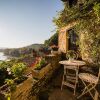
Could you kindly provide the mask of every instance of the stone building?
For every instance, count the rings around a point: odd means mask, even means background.
[[[78,47],[77,48],[76,42],[78,38],[78,37],[73,28],[77,23],[78,22],[71,22],[73,23],[69,23],[66,27],[61,28],[59,32],[58,42],[59,50],[60,52],[65,53],[69,50],[73,50],[77,51]]]

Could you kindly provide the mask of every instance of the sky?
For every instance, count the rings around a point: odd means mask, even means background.
[[[21,47],[36,43],[44,43],[45,40],[49,38],[50,38],[50,36],[54,34],[53,30],[55,30],[55,27],[53,21],[52,23],[53,17],[55,17],[57,15],[57,11],[61,10],[63,8],[63,4],[62,4],[61,0],[0,0],[0,47],[4,47],[15,48]]]

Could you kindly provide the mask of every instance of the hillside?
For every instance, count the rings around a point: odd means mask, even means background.
[[[33,50],[37,52],[40,51],[38,50],[45,47],[44,44],[32,44],[21,48],[10,48],[4,49],[1,51],[5,53],[4,54],[9,56],[16,57],[20,57],[22,55],[30,54],[34,51]]]
[[[30,45],[23,48],[31,48],[37,51],[41,48],[46,46],[43,45],[45,44],[34,44]]]

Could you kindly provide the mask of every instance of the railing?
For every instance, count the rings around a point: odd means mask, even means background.
[[[6,91],[7,91],[9,87],[8,84],[4,84],[4,85],[0,87],[0,92],[3,91],[1,92]],[[29,77],[31,74],[31,72],[26,75],[22,75],[25,77]],[[14,82],[19,79],[17,77],[16,79],[15,77]]]

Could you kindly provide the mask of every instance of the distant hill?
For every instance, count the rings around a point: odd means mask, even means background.
[[[18,57],[22,55],[31,54],[34,49],[37,53],[41,48],[44,48],[45,47],[44,44],[32,44],[24,47],[18,48],[11,48],[1,49],[2,52],[4,52],[4,54],[10,56],[14,57]]]
[[[10,48],[0,47],[0,51],[2,51],[2,52],[6,50],[7,49],[12,50],[13,49],[17,49],[28,48],[26,49],[31,48],[36,50],[36,51],[40,49],[41,47],[45,47],[44,44],[32,44],[30,45],[18,48]]]
[[[2,52],[6,49],[8,48],[0,47],[0,52]]]
[[[31,48],[37,51],[41,48],[46,46],[43,45],[45,44],[33,44],[25,47],[26,48]]]

